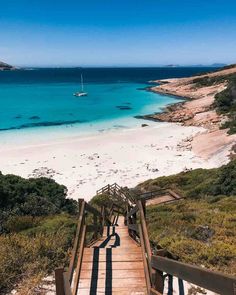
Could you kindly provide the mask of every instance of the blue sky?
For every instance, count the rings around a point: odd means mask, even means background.
[[[19,66],[111,66],[151,66],[167,64],[209,64],[217,62],[230,63],[236,62],[236,1],[218,0],[141,0],[60,0],[0,0],[0,60]]]

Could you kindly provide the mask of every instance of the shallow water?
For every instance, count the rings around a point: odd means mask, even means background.
[[[34,127],[33,131],[52,130],[53,127],[57,131],[70,127],[76,128],[78,132],[85,132],[91,130],[101,131],[105,129],[134,127],[141,124],[139,120],[133,118],[134,116],[146,114],[160,111],[165,105],[175,102],[177,98],[157,94],[146,91],[144,88],[151,85],[148,80],[172,77],[182,77],[209,70],[209,68],[152,68],[118,69],[120,68],[94,69],[90,68],[86,69],[72,68],[74,69],[45,69],[23,70],[8,72],[0,72],[0,128],[2,136],[4,131],[20,129],[28,130]],[[83,73],[85,84],[85,91],[89,93],[87,97],[74,97],[73,93],[80,90],[80,74]]]

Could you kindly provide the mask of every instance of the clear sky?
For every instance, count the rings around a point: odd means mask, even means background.
[[[0,60],[19,66],[25,65],[34,66],[118,66],[151,66],[167,64],[209,64],[217,62],[230,63],[236,63],[236,0],[121,0],[0,0]]]

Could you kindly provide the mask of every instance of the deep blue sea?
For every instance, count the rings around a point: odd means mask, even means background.
[[[143,88],[153,85],[148,81],[159,79],[189,76],[202,72],[213,70],[212,68],[184,68],[82,68],[58,68],[32,69],[12,71],[0,71],[0,127],[1,133],[8,130],[29,129],[40,130],[54,127],[58,130],[65,127],[72,127],[85,131],[90,128],[96,129],[97,128],[123,128],[137,125],[141,122],[133,116],[146,114],[160,111],[165,105],[175,102],[176,98],[157,94],[147,91]],[[85,91],[89,93],[87,97],[74,97],[73,93],[80,90],[80,76],[83,73]]]

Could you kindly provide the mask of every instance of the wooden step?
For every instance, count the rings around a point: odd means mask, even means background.
[[[147,293],[146,288],[142,288],[137,291],[136,289],[124,288],[118,288],[114,289],[114,288],[111,290],[106,290],[105,292],[105,289],[97,289],[95,294],[90,293],[90,289],[81,289],[79,290],[79,294],[84,295],[102,295],[106,294],[119,295],[146,295]]]
[[[99,278],[95,283],[95,279],[93,282],[93,286],[96,285],[96,288],[94,288],[95,290],[98,288],[105,288],[106,286],[106,284],[110,286],[107,288],[121,288],[125,286],[129,286],[131,288],[136,288],[136,290],[139,290],[139,288],[144,288],[146,285],[145,279],[142,277],[140,278],[133,278],[113,279],[103,279]],[[85,288],[87,289],[91,287],[91,279],[80,279],[78,288],[81,289]]]
[[[125,254],[133,254],[142,253],[141,247],[118,247],[116,248],[112,248],[112,255],[114,254],[118,254],[120,255],[124,253]],[[99,253],[99,255],[105,255],[107,252],[107,248],[84,248],[84,255],[91,254],[91,255],[94,254],[94,251],[98,251]]]
[[[141,253],[138,253],[134,254],[112,254],[111,257],[112,263],[117,262],[123,262],[138,261],[142,261],[142,255]],[[107,260],[107,255],[100,254],[96,255],[91,254],[87,254],[83,256],[83,262],[96,262],[94,261],[106,262]]]
[[[142,269],[135,270],[119,269],[112,270],[111,272],[107,273],[106,274],[106,270],[102,270],[98,269],[97,273],[97,277],[103,279],[107,277],[111,277],[115,279],[130,278],[144,278],[145,276],[144,270]],[[80,274],[80,278],[83,279],[90,279],[92,276],[92,269],[90,270],[82,270]],[[95,275],[94,272],[93,275]]]
[[[99,262],[98,265],[98,269],[100,270],[104,270],[109,269],[116,270],[120,269],[122,270],[143,269],[143,261],[140,261],[136,262],[136,261],[131,263],[127,262],[116,262],[112,263],[112,266],[107,265],[107,263],[105,262]],[[91,262],[82,262],[82,270],[89,270],[93,268],[93,263]]]

